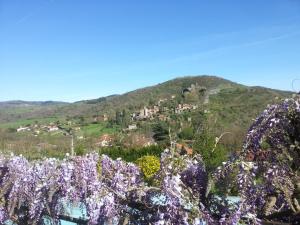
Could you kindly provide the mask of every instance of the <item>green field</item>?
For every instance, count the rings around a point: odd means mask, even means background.
[[[88,136],[89,137],[93,137],[101,135],[106,133],[111,134],[115,133],[121,130],[119,126],[115,126],[111,128],[108,128],[106,123],[100,123],[98,124],[89,124],[82,127],[80,132],[78,132],[78,135]]]

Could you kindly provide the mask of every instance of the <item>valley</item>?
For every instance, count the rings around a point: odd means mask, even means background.
[[[170,139],[182,144],[187,148],[193,148],[195,142],[201,134],[206,133],[213,138],[219,136],[225,132],[229,134],[223,136],[220,142],[227,150],[231,154],[239,151],[242,145],[244,136],[253,119],[269,104],[278,102],[284,98],[292,96],[292,92],[276,90],[260,87],[250,87],[242,85],[214,76],[195,76],[178,78],[150,87],[142,88],[128,93],[72,103],[58,102],[33,102],[13,101],[0,103],[0,147],[4,153],[14,152],[16,154],[22,154],[33,159],[48,156],[61,157],[70,152],[72,137],[74,141],[75,152],[79,154],[111,148],[132,149],[138,149],[154,146],[158,149],[162,149],[170,144]]]

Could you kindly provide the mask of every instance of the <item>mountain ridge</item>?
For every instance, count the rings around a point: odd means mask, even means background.
[[[80,135],[87,148],[94,148],[101,135],[109,133],[119,138],[127,134],[130,141],[130,135],[139,135],[152,138],[153,126],[160,123],[165,124],[178,136],[183,129],[192,129],[193,134],[196,134],[205,127],[214,137],[226,133],[221,142],[231,149],[236,150],[240,149],[248,128],[256,117],[270,104],[277,103],[284,99],[292,96],[293,92],[279,90],[257,86],[251,87],[233,82],[216,76],[185,76],[147,87],[128,92],[121,95],[112,95],[89,100],[84,100],[73,103],[37,102],[24,106],[24,101],[9,102],[21,105],[12,107],[0,108],[0,134],[0,142],[5,146],[10,146],[20,142],[27,143],[19,146],[30,146],[34,149],[39,142],[45,142],[57,145],[68,151],[67,137],[56,135],[52,136],[52,132],[35,136],[25,133],[9,133],[16,132],[19,127],[48,127],[56,124],[61,127],[68,126],[83,131]],[[137,140],[132,139],[132,145]]]
[[[252,88],[263,88],[271,90],[293,93],[295,93],[293,91],[273,88],[257,85],[250,86],[250,85],[241,84],[237,82],[214,75],[184,75],[186,76],[181,76],[159,83],[139,88],[138,88],[134,90],[119,94],[113,94],[105,96],[102,96],[95,98],[78,100],[73,102],[56,100],[21,100],[23,99],[6,100],[0,101],[0,104],[10,103],[15,104],[13,103],[36,104],[41,104],[45,103],[45,104],[49,103],[56,104],[69,104],[86,102],[91,101],[95,101],[99,99],[116,97],[128,94],[137,91],[150,88],[170,82],[180,80],[188,79],[192,79],[202,77],[207,77],[219,79],[236,84],[247,87]]]
[[[264,96],[263,100],[259,95],[256,100],[256,103],[265,106],[267,102],[268,102],[275,97],[281,98],[290,96],[294,92],[273,89],[264,87],[256,86],[251,87],[244,85],[216,76],[204,75],[198,76],[183,76],[154,85],[141,88],[119,95],[111,95],[94,99],[77,101],[78,102],[71,103],[55,101],[12,101],[0,102],[0,122],[8,122],[20,119],[28,119],[49,117],[82,116],[91,117],[97,115],[106,113],[113,116],[116,111],[126,109],[130,111],[134,111],[146,106],[163,98],[169,98],[175,95],[177,99],[181,98],[181,92],[186,88],[196,85],[205,89],[209,93],[215,93],[210,95],[213,100],[216,96],[220,98],[223,93],[229,98],[233,97],[225,91],[232,91],[231,95],[236,95],[240,92],[241,95],[250,97],[254,95],[260,94]],[[240,103],[246,107],[245,102],[240,102]],[[239,104],[239,100],[236,98],[236,104]],[[199,101],[199,104],[204,103]],[[252,91],[250,95],[250,90]]]

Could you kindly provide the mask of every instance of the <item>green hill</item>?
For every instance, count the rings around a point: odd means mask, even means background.
[[[243,131],[249,126],[251,122],[267,105],[292,95],[292,92],[283,91],[260,87],[250,87],[242,85],[214,76],[198,76],[194,77],[190,76],[175,79],[154,86],[143,88],[121,95],[111,96],[94,100],[83,101],[62,107],[62,115],[66,113],[73,116],[78,115],[91,116],[97,114],[101,114],[105,113],[114,116],[116,111],[126,109],[132,112],[155,103],[160,99],[171,98],[171,96],[176,96],[176,102],[189,102],[200,105],[209,112],[209,117],[211,120],[211,124],[215,129],[224,130],[232,130],[242,127]],[[198,90],[195,90],[194,93],[188,94],[183,100],[182,92],[193,85],[198,86]]]
[[[278,97],[279,99],[291,96],[292,92],[283,91],[260,87],[250,87],[242,85],[214,76],[187,76],[165,82],[154,86],[143,88],[120,95],[114,95],[91,100],[85,100],[73,103],[53,102],[26,102],[20,101],[4,102],[0,103],[0,123],[14,122],[18,120],[35,119],[40,119],[52,117],[61,118],[68,116],[80,116],[89,117],[94,115],[107,113],[109,115],[114,115],[115,111],[126,109],[133,111],[156,102],[160,99],[169,98],[174,94],[177,99],[180,98],[184,89],[191,87],[191,85],[197,85],[201,88],[206,88],[203,98],[194,99],[195,103],[200,104],[207,103],[205,107],[213,113],[220,122],[226,126],[233,122],[238,125],[247,124],[268,104],[274,102]]]
[[[269,104],[277,102],[284,98],[289,97],[293,94],[292,92],[277,90],[261,87],[250,87],[236,83],[214,76],[186,76],[148,87],[143,88],[120,95],[114,95],[91,100],[83,100],[79,102],[72,103],[52,102],[29,102],[17,101],[0,103],[0,128],[5,129],[12,128],[16,128],[21,125],[31,124],[40,122],[40,124],[60,121],[75,120],[85,121],[85,127],[81,130],[86,131],[85,136],[91,133],[96,136],[107,131],[106,124],[89,126],[95,117],[106,114],[109,120],[113,122],[116,120],[116,112],[126,112],[127,116],[145,107],[152,107],[160,102],[162,102],[160,107],[165,107],[170,110],[167,114],[171,119],[170,123],[176,132],[189,125],[194,126],[198,118],[205,116],[208,127],[215,135],[219,135],[224,132],[229,132],[222,141],[226,144],[233,146],[240,146],[244,138],[246,131],[254,118]],[[176,114],[174,111],[179,104],[188,104],[197,106],[196,110],[185,111],[183,114]],[[145,131],[153,124],[153,121],[147,120],[142,122],[140,127]],[[109,127],[109,133],[116,131],[119,132],[122,130],[114,127]],[[88,129],[93,127],[93,132]],[[187,122],[190,117],[191,123]],[[121,128],[125,128],[121,123]]]

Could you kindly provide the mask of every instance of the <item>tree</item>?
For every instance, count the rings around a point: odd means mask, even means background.
[[[82,143],[78,143],[75,148],[75,150],[74,148],[75,154],[76,156],[80,156],[84,155],[86,151],[85,150],[84,144]]]
[[[128,110],[123,109],[122,111],[117,110],[116,113],[115,120],[116,124],[121,126],[123,127],[127,127],[129,125],[130,121],[130,114],[126,111]]]
[[[223,162],[227,161],[229,153],[228,152],[225,147],[221,144],[220,143],[216,145],[216,141],[215,137],[206,130],[205,130],[196,136],[196,137],[195,141],[193,145],[193,151],[201,155],[206,166],[207,171],[210,172],[214,171],[218,166],[222,165],[222,161]]]
[[[129,114],[128,111],[124,109],[123,108],[122,115],[122,125],[121,123],[122,127],[127,127],[130,123],[130,118],[131,120],[130,116],[130,112]]]
[[[153,137],[155,141],[162,144],[166,144],[170,142],[169,137],[169,129],[166,123],[161,122],[157,122],[159,123],[154,124],[153,129],[152,128],[154,134]]]
[[[80,125],[84,125],[85,119],[83,116],[80,116],[78,117]]]
[[[183,128],[181,132],[180,132],[178,136],[179,136],[179,138],[186,140],[192,140],[194,137],[194,132],[193,128],[189,127],[185,127],[187,128]]]
[[[115,114],[117,114],[115,116],[115,120],[117,125],[121,125],[122,123],[122,111],[121,113],[118,109]]]

